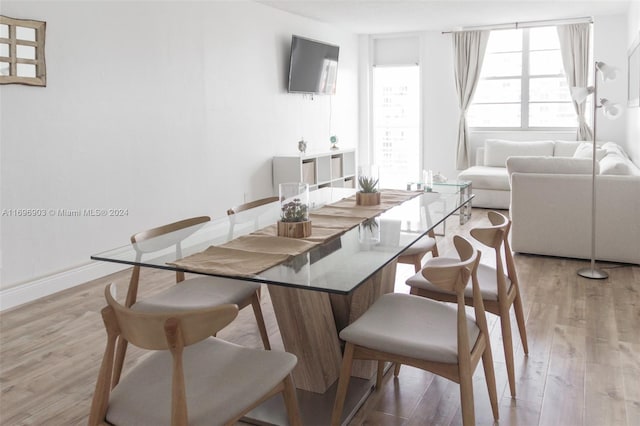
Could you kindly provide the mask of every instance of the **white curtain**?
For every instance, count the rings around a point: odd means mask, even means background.
[[[466,32],[453,32],[454,62],[454,67],[456,87],[460,111],[457,150],[457,158],[456,163],[459,170],[468,168],[470,165],[470,150],[468,134],[468,128],[466,122],[466,113],[468,108],[471,103],[479,78],[486,48],[490,33],[489,31],[466,31]]]
[[[590,67],[589,58],[590,30],[591,26],[588,22],[579,24],[559,25],[557,28],[561,48],[563,63],[569,87],[587,87]],[[577,114],[579,123],[577,133],[577,140],[593,140],[593,133],[586,121],[586,101],[579,104],[573,101],[574,108]]]

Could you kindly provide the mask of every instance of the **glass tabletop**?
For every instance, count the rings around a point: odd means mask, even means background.
[[[248,276],[235,276],[198,273],[203,275],[224,276],[237,279],[339,294],[349,294],[370,277],[392,261],[403,251],[453,214],[472,199],[473,195],[461,199],[457,194],[437,193],[433,192],[421,194],[396,206],[328,241],[256,275]],[[247,235],[277,222],[280,212],[279,203],[275,202],[231,216],[219,218],[185,229],[90,256],[95,260],[171,270],[183,270],[167,263],[203,251],[213,245],[220,245],[242,235]],[[311,192],[311,208],[317,208],[353,194],[354,190],[324,188]]]

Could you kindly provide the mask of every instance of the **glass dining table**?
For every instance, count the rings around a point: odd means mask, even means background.
[[[381,295],[394,290],[397,256],[471,201],[474,195],[432,192],[408,193],[408,199],[355,225],[333,237],[258,273],[233,275],[212,271],[194,271],[176,265],[176,261],[203,252],[209,247],[228,243],[240,237],[252,234],[276,223],[279,218],[280,205],[276,202],[177,231],[178,235],[166,235],[145,240],[143,248],[132,244],[93,255],[94,260],[252,281],[266,284],[285,349],[298,357],[298,363],[293,372],[303,418],[306,424],[324,424],[321,419],[329,419],[334,392],[341,364],[342,348],[338,332],[355,320]],[[352,409],[345,409],[345,422],[353,414],[369,393],[376,370],[374,363],[364,361],[354,364],[350,395],[346,402]],[[341,188],[322,188],[310,193],[310,207],[312,212],[337,202],[346,203],[356,190]],[[268,401],[253,412],[259,424],[286,424],[286,417],[278,417],[280,401]],[[154,251],[154,246],[163,247],[162,238],[180,241],[176,247]]]

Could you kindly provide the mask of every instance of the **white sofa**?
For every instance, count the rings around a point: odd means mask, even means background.
[[[589,259],[591,255],[591,219],[592,163],[590,152],[586,158],[512,157],[507,160],[507,169],[511,185],[510,215],[512,220],[511,237],[511,248],[517,252],[576,258]],[[609,142],[598,149],[597,159],[601,157],[597,164],[596,191],[596,259],[608,261],[640,264],[640,170],[617,145]],[[585,149],[578,149],[583,155],[593,149],[590,145]]]
[[[472,181],[472,188],[475,195],[473,202],[474,207],[498,209],[508,209],[510,202],[510,185],[506,165],[507,158],[515,156],[545,156],[572,157],[581,142],[559,141],[550,140],[526,142],[522,141],[511,141],[495,139],[487,139],[483,147],[477,148],[475,165],[459,173],[458,180]]]

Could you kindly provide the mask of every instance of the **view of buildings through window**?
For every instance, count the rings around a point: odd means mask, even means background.
[[[467,121],[470,127],[529,129],[534,128],[572,128],[577,126],[577,121],[564,71],[556,27],[541,27],[535,28],[491,31],[482,67],[481,78],[476,89],[473,102],[467,113]]]
[[[379,66],[373,68],[373,116],[374,162],[379,168],[381,186],[391,188],[405,188],[408,181],[417,181],[420,173],[420,99],[419,66],[414,64],[409,66]]]

